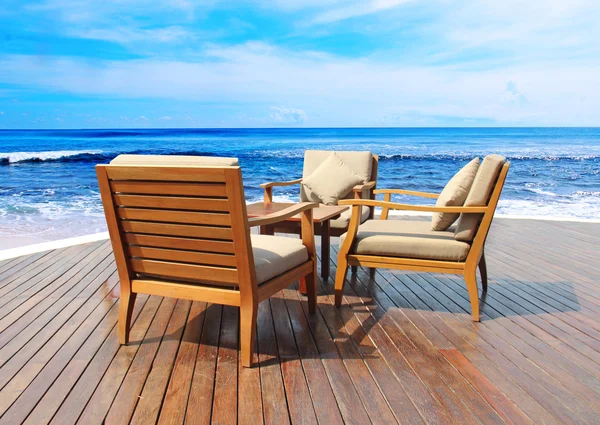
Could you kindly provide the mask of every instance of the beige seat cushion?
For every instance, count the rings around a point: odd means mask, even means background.
[[[330,221],[331,228],[342,229],[347,229],[349,224],[352,212],[352,209],[348,209],[341,214],[338,218]],[[370,212],[370,209],[367,207],[363,207],[361,213],[361,223],[367,220]]]
[[[371,152],[367,151],[335,151],[336,155],[357,174],[362,178],[360,183],[364,183],[373,180],[377,177],[372,175],[373,171],[373,156]],[[304,155],[303,178],[310,176],[334,151],[320,150],[306,150]],[[301,184],[300,195],[301,202],[321,202],[320,198],[307,187]]]
[[[473,184],[465,201],[464,206],[486,206],[488,203],[502,167],[506,161],[505,157],[496,154],[492,154],[485,157],[478,170],[474,180]],[[468,242],[472,241],[474,237],[482,217],[482,214],[461,214],[456,227],[455,236],[455,240]]]
[[[113,159],[110,163],[112,164],[135,165],[169,165],[192,166],[237,166],[239,163],[237,158],[223,157],[195,156],[163,155],[140,155],[122,154]]]
[[[308,253],[306,248],[298,238],[294,238],[264,235],[251,234],[251,241],[254,258],[257,282],[259,284],[263,283],[295,267],[300,265],[308,260]]]
[[[440,194],[435,205],[436,207],[455,206],[461,206],[464,204],[472,185],[479,166],[480,158],[475,158],[454,175],[446,185]],[[433,213],[431,230],[440,231],[447,230],[459,217],[459,213]]]
[[[364,182],[362,178],[353,169],[343,162],[339,156],[333,151],[326,160],[307,177],[303,179],[302,186],[309,189],[311,193],[317,196],[321,202],[327,205],[334,205],[351,191],[353,187]]]
[[[389,256],[393,257],[448,261],[465,261],[471,246],[467,243],[455,240],[453,229],[448,231],[432,231],[430,221],[396,220],[368,220],[360,226],[351,252],[355,254]],[[341,238],[342,242],[347,234],[345,234]]]

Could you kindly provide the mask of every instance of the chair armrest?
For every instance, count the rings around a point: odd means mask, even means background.
[[[446,207],[442,207],[419,205],[402,204],[376,200],[356,199],[339,200],[338,205],[365,206],[381,207],[385,209],[404,210],[410,211],[433,212],[462,213],[484,213],[489,211],[489,207],[485,206],[469,207],[462,207],[456,206]]]
[[[302,182],[302,178],[296,180],[281,182],[269,182],[261,184],[260,186],[264,191],[264,202],[265,204],[273,202],[273,187],[289,186],[301,183]]]
[[[364,190],[371,189],[376,186],[376,181],[370,181],[364,184],[357,185],[353,187],[353,191],[356,193],[360,193]]]
[[[439,196],[439,194],[424,192],[415,191],[399,189],[378,189],[374,190],[374,194],[399,194],[416,196],[434,199],[437,199]]]
[[[268,225],[280,222],[286,219],[294,216],[307,210],[318,207],[319,204],[315,202],[302,202],[296,204],[277,212],[260,217],[248,218],[249,227],[261,226]]]
[[[288,186],[301,183],[302,182],[302,178],[301,178],[294,180],[290,181],[278,182],[268,182],[261,184],[260,183],[260,187],[264,189],[279,186]]]

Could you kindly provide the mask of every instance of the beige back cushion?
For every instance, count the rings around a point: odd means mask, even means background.
[[[466,165],[453,176],[446,185],[440,194],[435,205],[436,207],[459,206],[463,205],[469,193],[478,169],[480,160],[479,158],[475,158]],[[459,213],[449,213],[433,213],[431,229],[435,231],[446,231],[459,217]]]
[[[238,158],[222,157],[194,156],[164,155],[142,155],[122,154],[113,159],[110,163],[115,164],[140,165],[168,165],[191,166],[239,166]]]
[[[367,151],[335,151],[338,157],[360,177],[363,183],[370,181],[372,177],[373,156],[371,152]],[[303,178],[307,177],[315,171],[334,151],[320,150],[307,150],[304,155]],[[304,185],[301,185],[300,196],[300,201],[320,202],[320,198]]]
[[[496,154],[492,154],[485,157],[478,170],[473,184],[465,201],[464,206],[486,206],[488,203],[501,169],[506,161],[505,157]],[[461,214],[456,228],[455,235],[455,240],[470,242],[474,237],[482,217],[482,214],[465,214]]]
[[[363,183],[363,179],[347,165],[343,162],[335,152],[332,152],[328,158],[311,174],[303,179],[302,186],[318,197],[323,204],[330,205],[337,205],[338,201],[351,192],[354,186]]]

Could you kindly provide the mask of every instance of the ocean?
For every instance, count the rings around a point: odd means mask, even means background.
[[[351,150],[369,150],[380,156],[378,187],[439,192],[451,176],[473,157],[496,153],[507,156],[512,164],[498,209],[499,214],[539,217],[580,218],[600,218],[600,128],[370,128],[324,129],[164,129],[142,130],[0,130],[0,237],[27,236],[50,240],[106,231],[95,174],[94,165],[108,162],[120,153],[231,156],[239,158],[243,171],[247,203],[263,199],[259,183],[276,180],[289,180],[301,177],[304,149]],[[298,200],[298,187],[276,189],[275,199],[281,201]],[[396,197],[395,201],[423,203],[421,198]]]

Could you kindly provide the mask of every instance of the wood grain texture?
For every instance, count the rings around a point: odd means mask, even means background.
[[[262,219],[272,223],[280,222],[297,213],[302,213],[302,243],[311,255],[306,263],[281,273],[258,287],[253,250],[251,244],[249,219],[240,167],[204,167],[200,166],[164,167],[148,167],[141,165],[110,165],[96,165],[99,187],[120,281],[119,321],[118,326],[119,343],[126,345],[129,341],[132,315],[138,293],[222,304],[239,307],[239,322],[241,363],[245,367],[251,367],[253,362],[258,304],[279,290],[299,279],[314,276],[315,265],[312,211],[318,203],[301,203]],[[314,285],[311,285],[310,309],[312,314],[316,312]],[[228,226],[212,225],[215,221],[227,218]],[[175,222],[171,222],[169,212],[174,212]]]

